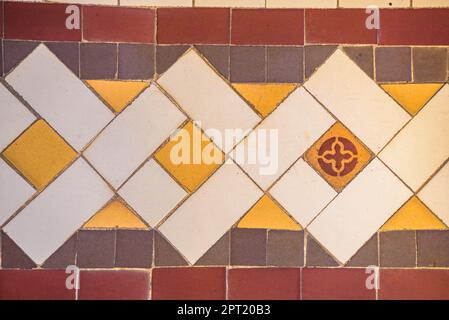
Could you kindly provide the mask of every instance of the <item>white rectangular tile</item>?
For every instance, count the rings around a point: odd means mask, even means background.
[[[347,56],[338,48],[335,53],[313,75],[304,85],[317,99],[345,125],[375,153],[378,153],[411,117],[394,101]]]
[[[80,158],[40,194],[36,198],[5,226],[4,230],[8,235],[36,264],[40,265],[55,251],[78,229],[112,197],[113,193],[98,175],[84,160]]]
[[[120,0],[120,6],[144,6],[165,7],[191,7],[194,5],[193,4],[192,0]]]
[[[77,150],[82,149],[113,117],[112,112],[50,51],[42,43],[23,61],[6,77],[6,81],[61,135]]]
[[[296,162],[274,186],[269,192],[304,228],[312,221],[315,217],[338,193],[322,178],[302,159]]]
[[[29,126],[36,118],[4,85],[0,83],[0,153],[5,148]]]
[[[369,6],[376,6],[380,8],[403,8],[410,7],[411,5],[411,0],[339,0],[339,7],[342,8],[366,8]]]
[[[189,50],[167,71],[159,78],[158,82],[179,104],[182,109],[195,121],[201,121],[201,125],[203,129],[213,129],[219,131],[223,137],[226,129],[240,129],[245,130],[253,128],[260,120],[259,116],[238,95],[194,50]],[[226,153],[236,144],[230,144],[222,147]],[[221,142],[216,139],[214,141],[220,146]]]
[[[336,258],[342,263],[346,263],[381,226],[386,222],[388,218],[396,212],[412,194],[410,190],[380,161],[376,158],[324,209],[306,229]]]
[[[449,156],[449,86],[447,83],[432,99],[407,125],[386,147],[378,156],[406,183],[416,192],[423,184],[443,163]]]
[[[262,192],[257,187],[230,159],[195,193],[180,206],[162,225],[159,229],[176,248],[193,264],[248,210],[262,196]]]
[[[449,227],[449,161],[443,167],[424,187],[418,194],[418,197]]]
[[[247,8],[261,8],[265,7],[265,0],[195,0],[195,7],[216,7]]]
[[[118,0],[75,0],[77,1],[71,0],[46,0],[46,2],[57,3],[64,3],[72,4],[74,3],[79,4],[83,4],[102,5],[118,5]]]
[[[261,188],[265,190],[283,173],[327,130],[331,127],[335,120],[304,88],[299,88],[290,95],[277,109],[261,122],[261,124],[243,141],[236,148],[232,155],[236,162],[258,183]],[[260,152],[272,155],[272,161],[271,165],[275,170],[271,171],[268,165],[263,163],[263,159],[259,158],[254,164],[249,163],[249,152],[255,154]],[[267,143],[259,143],[259,135],[267,135]],[[277,134],[277,140],[270,136],[270,130],[274,130]],[[250,141],[253,139],[257,141],[257,145],[253,145]],[[238,158],[239,153],[245,155],[242,159]]]
[[[418,8],[423,8],[440,7],[444,8],[449,7],[449,0],[413,0],[413,7]]]
[[[0,158],[0,226],[3,224],[34,194],[35,190],[18,174],[6,163]]]
[[[337,8],[337,0],[266,0],[266,7],[269,8]]]
[[[104,130],[86,150],[84,154],[89,161],[112,186],[118,188],[133,172],[141,164],[166,140],[175,129],[179,127],[186,118],[184,114],[153,84],[148,88]]]
[[[143,218],[154,228],[187,194],[152,158],[134,175],[124,185],[119,191],[120,196]]]

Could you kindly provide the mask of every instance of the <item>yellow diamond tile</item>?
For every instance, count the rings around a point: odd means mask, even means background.
[[[4,157],[13,164],[38,190],[42,190],[48,183],[76,157],[76,153],[44,120],[38,120],[29,128],[13,143],[3,152]]]
[[[295,221],[287,214],[268,196],[264,195],[253,207],[240,221],[237,226],[239,228],[254,228],[269,229],[292,230],[302,230],[301,226]]]
[[[306,152],[305,159],[325,180],[339,192],[359,173],[372,157],[371,153],[353,134],[340,123],[336,123]]]
[[[290,92],[291,92],[296,88],[296,84],[233,84],[233,86],[238,93],[244,98],[264,117],[271,113],[279,104],[282,100],[286,98]]]
[[[381,87],[403,107],[407,111],[412,115],[416,115],[421,109],[433,96],[442,86],[444,84],[440,84],[389,84],[381,85]]]
[[[114,228],[123,228],[144,229],[148,229],[148,226],[134,213],[128,208],[119,200],[114,200],[106,206],[95,214],[82,228],[105,228],[109,229]]]
[[[126,81],[104,80],[86,80],[87,84],[106,102],[111,106],[114,111],[119,112],[123,110],[134,98],[146,88],[149,84],[148,82],[138,81]]]
[[[414,196],[407,202],[381,227],[380,231],[407,230],[443,230],[448,229],[445,224],[438,219],[418,198]]]
[[[155,154],[155,159],[174,177],[186,188],[190,191],[194,190],[218,168],[223,161],[224,157],[222,152],[206,137],[202,133],[200,129],[193,125],[193,122],[188,122],[172,139]],[[177,164],[176,161],[172,161],[172,155],[182,162]],[[211,157],[204,157],[202,155]]]

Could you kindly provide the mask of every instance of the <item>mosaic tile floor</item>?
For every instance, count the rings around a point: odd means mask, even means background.
[[[71,7],[68,0],[60,3],[0,2],[0,76],[0,214],[1,240],[0,299],[449,299],[449,1],[251,0],[119,0],[91,0]],[[366,29],[366,5],[379,5],[380,29]],[[276,169],[269,171],[267,162],[247,161],[255,149],[275,154]],[[66,267],[74,265],[81,269],[79,290],[66,288]],[[188,163],[175,163],[172,158],[185,134],[193,139],[186,144]],[[367,267],[379,266],[379,287],[367,288]],[[266,147],[258,139],[267,132],[276,132],[276,144]],[[246,132],[226,142],[220,139],[231,129]],[[195,160],[195,154],[209,154],[215,161]]]

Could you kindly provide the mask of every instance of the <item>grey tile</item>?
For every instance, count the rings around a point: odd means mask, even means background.
[[[198,265],[207,265],[222,266],[229,265],[230,261],[230,232],[228,232],[220,238],[199,260],[194,264]]]
[[[155,231],[154,234],[154,266],[185,266],[189,264],[172,244],[167,241],[159,232]]]
[[[301,83],[304,81],[303,58],[303,47],[267,47],[267,82],[284,83]]]
[[[419,230],[417,233],[417,261],[418,267],[449,267],[449,230],[428,230],[430,231],[422,230],[424,231]]]
[[[266,48],[262,46],[231,46],[230,56],[231,74],[231,82],[266,82]]]
[[[190,46],[184,45],[158,45],[156,48],[156,73],[161,74],[170,68],[178,59]]]
[[[139,268],[149,268],[152,266],[153,248],[153,231],[147,230],[122,230],[117,230],[116,247],[116,261],[115,263],[116,267]]]
[[[416,267],[416,248],[415,231],[391,231],[387,232],[379,232],[380,254],[380,267]]]
[[[347,263],[346,266],[358,267],[377,266],[379,265],[378,252],[378,238],[377,233],[371,237],[357,252]]]
[[[77,234],[76,233],[71,237],[59,248],[43,263],[43,268],[60,269],[64,269],[70,265],[75,265],[76,261]]]
[[[77,253],[77,266],[84,268],[112,268],[115,264],[115,248],[116,230],[81,230],[78,232]]]
[[[263,229],[255,229],[235,228],[231,230],[231,265],[258,266],[266,266],[267,230]]]
[[[305,77],[306,79],[310,77],[327,59],[327,58],[331,56],[334,51],[336,50],[337,46],[333,45],[313,45],[304,47],[305,65]]]
[[[376,56],[375,58],[376,64],[376,80],[379,82],[411,82],[411,48],[407,47],[377,47],[375,52]]]
[[[448,52],[447,48],[418,47],[414,47],[413,50],[413,70],[414,76],[413,80],[418,83],[427,82],[445,82],[447,79],[447,73],[448,63],[447,58]]]
[[[33,41],[23,41],[7,40],[3,40],[3,64],[4,74],[8,73],[14,68],[22,61],[38,46],[39,42]]]
[[[267,266],[304,266],[304,231],[277,230],[268,230],[267,253]]]
[[[306,266],[311,267],[339,266],[338,262],[329,254],[327,253],[325,249],[310,236],[307,236],[306,260]]]
[[[36,265],[10,237],[3,232],[0,232],[1,236],[1,264],[2,268],[10,268],[31,269],[36,267]]]
[[[374,61],[373,46],[351,46],[349,47],[345,47],[343,48],[347,55],[371,78],[374,79]]]
[[[196,46],[199,51],[217,70],[225,78],[229,79],[230,70],[230,46],[222,45],[200,45]]]
[[[124,80],[144,80],[153,78],[154,74],[154,46],[146,44],[119,44],[118,71],[118,78]]]
[[[83,79],[115,79],[117,70],[117,45],[109,43],[81,43],[80,50],[80,77]]]
[[[79,60],[80,54],[79,43],[73,42],[47,42],[46,45],[73,73],[79,77]]]

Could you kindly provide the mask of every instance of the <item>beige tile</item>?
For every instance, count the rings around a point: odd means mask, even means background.
[[[413,0],[413,7],[418,8],[437,7],[449,7],[449,0]]]
[[[337,0],[266,0],[266,7],[269,8],[337,8]]]
[[[120,6],[144,6],[165,7],[192,7],[193,5],[192,0],[120,0]]]
[[[339,0],[339,7],[344,8],[366,8],[369,6],[376,6],[380,8],[399,8],[410,7],[411,5],[411,0]]]
[[[261,8],[265,7],[265,0],[195,0],[195,7],[228,7],[249,8]]]

